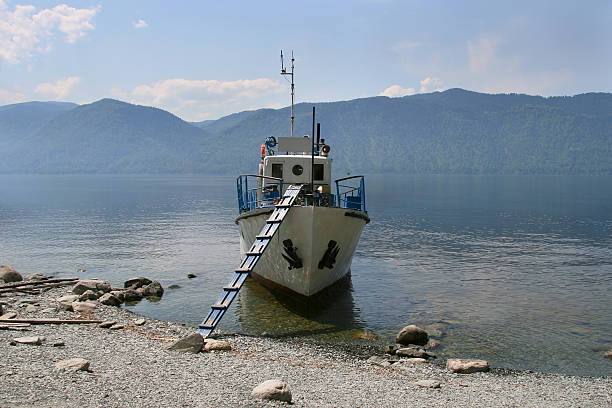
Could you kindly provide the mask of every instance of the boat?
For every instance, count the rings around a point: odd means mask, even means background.
[[[294,59],[292,54],[290,70],[285,69],[281,51],[281,75],[291,76],[291,126],[290,137],[267,137],[261,147],[257,173],[238,175],[236,184],[239,213],[235,221],[239,228],[241,261],[229,284],[223,288],[223,292],[199,327],[200,334],[205,338],[211,334],[249,276],[271,289],[286,292],[299,299],[308,301],[350,275],[351,263],[365,225],[370,222],[366,206],[364,175],[355,175],[332,180],[332,166],[331,147],[321,138],[320,123],[316,127],[317,131],[315,136],[315,109],[313,106],[312,133],[298,138],[294,134]]]
[[[313,107],[313,133],[302,137],[293,136],[294,118],[294,85],[292,81],[291,137],[268,137],[261,146],[261,154],[257,175],[240,175],[237,179],[237,188],[239,216],[235,219],[240,231],[240,246],[242,259],[246,257],[257,237],[289,186],[301,187],[294,203],[265,252],[251,272],[251,276],[267,286],[289,292],[303,298],[312,297],[349,274],[352,260],[364,227],[370,220],[366,209],[364,179],[361,175],[346,177],[332,181],[332,166],[331,147],[320,136],[320,124],[317,125],[317,138],[314,137],[315,112]],[[294,64],[292,56],[291,72],[281,67],[281,74],[292,76]]]

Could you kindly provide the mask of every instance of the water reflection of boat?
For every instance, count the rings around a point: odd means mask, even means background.
[[[236,309],[237,319],[245,332],[259,335],[264,333],[274,336],[315,336],[335,337],[349,339],[354,337],[355,331],[363,326],[354,303],[352,282],[349,275],[315,296],[309,298],[306,302],[282,291],[270,290],[253,280],[248,280],[240,294]]]

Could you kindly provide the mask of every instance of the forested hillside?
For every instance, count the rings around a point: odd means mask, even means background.
[[[336,170],[369,173],[552,174],[612,174],[612,94],[595,93],[566,97],[543,97],[512,94],[489,95],[454,88],[448,91],[395,98],[377,97],[330,103],[316,103],[317,122],[321,122],[322,136],[331,147]],[[254,171],[259,155],[259,146],[267,136],[289,136],[289,108],[277,110],[267,109],[238,113],[213,121],[188,123],[163,110],[106,99],[87,105],[66,107],[29,128],[19,125],[17,131],[11,131],[11,116],[4,114],[8,107],[0,107],[0,147],[4,145],[0,172],[71,173],[93,172],[116,173],[200,173],[231,174]],[[296,136],[311,132],[313,103],[296,104]]]

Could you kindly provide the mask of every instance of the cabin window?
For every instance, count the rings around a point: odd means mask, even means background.
[[[277,178],[282,178],[283,176],[283,164],[281,163],[273,163],[272,166],[272,172],[271,176]]]
[[[301,175],[303,172],[303,167],[301,165],[297,164],[298,165],[294,165],[292,169],[293,174],[297,176]]]
[[[314,173],[313,171],[314,180],[324,180],[324,164],[315,164],[314,167]]]

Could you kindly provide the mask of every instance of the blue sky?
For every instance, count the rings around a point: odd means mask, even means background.
[[[548,96],[612,91],[612,1],[409,1],[373,0],[292,2],[284,1],[50,1],[0,0],[0,105],[31,100],[59,100],[87,103],[106,97],[163,108],[189,121],[213,119],[238,111],[268,107],[277,108],[290,104],[288,85],[280,75],[279,50],[294,51],[296,58],[296,102],[334,101],[381,95],[393,97],[458,87],[481,92],[496,93],[516,92]]]

